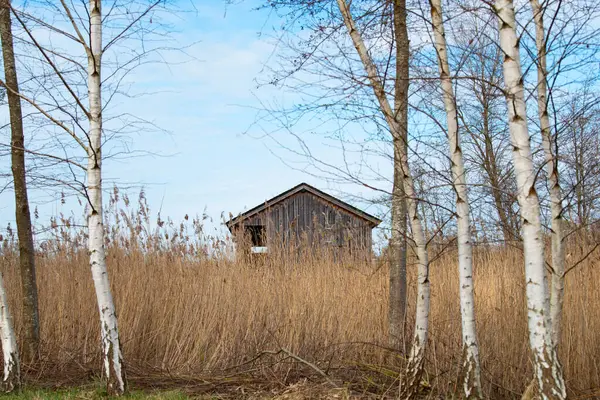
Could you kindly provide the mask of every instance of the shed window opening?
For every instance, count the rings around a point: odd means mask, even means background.
[[[250,238],[253,247],[266,247],[266,227],[263,225],[251,225],[245,227],[246,231]]]
[[[327,227],[331,227],[335,225],[336,221],[336,212],[333,210],[328,210],[327,213],[326,217],[326,221]]]

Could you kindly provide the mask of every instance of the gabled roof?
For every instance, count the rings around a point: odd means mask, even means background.
[[[306,183],[302,183],[280,194],[249,210],[226,222],[226,226],[231,230],[232,227],[240,223],[247,218],[251,217],[296,194],[303,192],[307,192],[329,203],[341,208],[357,217],[365,220],[371,223],[373,228],[381,223],[381,220],[353,206],[330,195]]]

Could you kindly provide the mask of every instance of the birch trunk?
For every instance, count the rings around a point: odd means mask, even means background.
[[[413,180],[409,169],[408,156],[406,152],[402,156],[402,163],[404,174],[404,185],[407,201],[408,217],[411,224],[412,235],[416,250],[418,266],[416,314],[415,321],[415,329],[405,373],[405,380],[402,384],[400,394],[401,398],[413,398],[418,391],[423,371],[428,334],[430,300],[429,264],[425,238],[418,212],[418,204],[415,193]]]
[[[447,119],[447,124],[453,186],[456,193],[456,203],[459,268],[461,317],[462,323],[462,358],[463,396],[467,399],[482,399],[480,371],[479,350],[476,332],[473,279],[472,248],[470,229],[470,211],[463,157],[459,137],[456,104],[450,74],[445,35],[442,16],[442,5],[441,0],[430,0],[431,12],[436,52],[438,57],[438,63],[444,103]]]
[[[35,268],[34,247],[26,180],[26,175],[24,133],[20,98],[17,94],[19,91],[14,52],[10,11],[10,0],[0,0],[0,29],[6,86],[11,89],[7,91],[11,129],[11,166],[13,179],[15,199],[15,212],[19,249],[19,265],[22,291],[24,338],[24,359],[28,362],[33,362],[38,359],[39,351],[39,322],[38,299]]]
[[[394,157],[394,172],[392,193],[391,252],[389,295],[389,327],[390,347],[400,351],[404,343],[407,301],[407,240],[406,197],[404,189],[403,170],[401,163],[401,155],[407,151],[408,101],[408,90],[409,82],[408,75],[409,43],[406,22],[406,5],[405,0],[395,0],[393,9],[394,29],[394,35],[396,43],[396,75],[394,99],[394,118],[398,123],[400,130],[398,137],[393,139]]]
[[[109,395],[120,395],[126,391],[126,380],[119,339],[116,311],[111,292],[107,271],[104,241],[104,231],[102,215],[102,180],[101,173],[102,157],[101,153],[102,141],[101,65],[102,51],[102,25],[101,0],[90,0],[90,47],[88,51],[88,81],[89,107],[89,142],[87,176],[87,194],[90,208],[88,218],[90,264],[96,293],[100,316],[104,371],[107,379],[107,390]]]
[[[399,124],[394,111],[391,107],[376,67],[371,58],[360,34],[357,29],[346,0],[336,0],[347,29],[367,74],[370,84],[391,132],[393,140],[404,141],[404,145],[395,147],[394,156],[400,160],[395,160],[394,165],[401,169],[403,185],[406,198],[408,218],[410,223],[417,256],[418,270],[418,284],[416,308],[415,329],[407,364],[404,381],[401,386],[400,397],[405,398],[412,398],[418,391],[422,374],[428,335],[429,307],[430,298],[429,267],[425,236],[418,213],[418,204],[415,194],[414,184],[409,168],[406,138],[403,134],[403,127]],[[404,126],[404,135],[407,130]]]
[[[562,195],[558,177],[557,160],[552,148],[552,139],[551,128],[548,110],[548,97],[546,56],[545,33],[543,19],[543,10],[538,0],[530,0],[536,29],[536,45],[538,54],[537,65],[537,75],[538,109],[544,154],[545,158],[551,210],[551,231],[552,265],[553,269],[550,294],[550,314],[553,340],[553,344],[557,348],[560,341],[564,293],[565,254],[564,250],[562,220]]]
[[[21,385],[20,374],[20,368],[19,357],[15,333],[10,312],[9,313],[8,302],[2,272],[0,272],[0,340],[2,348],[4,363],[4,372],[2,382],[2,390],[6,392],[11,392],[16,389],[19,390]]]
[[[513,160],[518,189],[518,200],[521,211],[523,244],[524,248],[527,305],[530,345],[533,355],[535,390],[535,397],[542,399],[566,399],[566,390],[561,368],[556,351],[552,343],[552,333],[547,298],[548,288],[545,274],[544,253],[539,201],[535,186],[535,176],[530,145],[519,52],[519,44],[516,32],[515,10],[512,0],[496,0],[494,8],[499,20],[499,30],[500,46],[504,54],[503,68],[509,118],[509,127],[513,149]]]

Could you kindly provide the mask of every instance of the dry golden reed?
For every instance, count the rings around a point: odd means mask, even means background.
[[[292,378],[291,370],[307,370],[306,366],[294,366],[277,360],[248,362],[264,351],[275,351],[284,348],[327,371],[334,377],[348,379],[349,375],[341,375],[345,367],[361,371],[349,376],[362,384],[376,382],[387,364],[392,372],[400,365],[384,349],[386,342],[388,266],[384,260],[360,264],[337,261],[326,257],[306,256],[294,262],[277,257],[259,263],[233,259],[223,252],[212,257],[208,248],[200,249],[201,219],[194,219],[191,236],[185,226],[166,221],[154,231],[144,228],[144,217],[132,222],[129,231],[118,240],[114,219],[108,222],[109,238],[107,263],[117,307],[124,354],[129,368],[139,374],[161,371],[172,376],[223,376],[234,366],[282,383]],[[97,307],[85,250],[77,236],[83,234],[64,221],[54,223],[55,237],[37,256],[43,360],[54,368],[46,373],[75,369],[99,373],[99,328]],[[512,398],[522,391],[531,377],[524,296],[523,261],[520,250],[508,247],[478,247],[475,252],[476,309],[485,391],[489,398]],[[600,273],[597,254],[593,254],[567,275],[564,326],[560,354],[571,395],[592,394],[600,385]],[[460,322],[456,255],[451,250],[431,265],[431,329],[426,378],[435,391],[446,392],[454,390],[457,380],[457,364],[460,351]],[[21,335],[17,254],[13,246],[6,238],[0,258],[18,331]],[[569,244],[569,259],[571,264],[585,254],[591,247]],[[146,209],[130,213],[119,210],[120,225],[127,226],[126,220],[150,211]],[[416,267],[410,266],[410,302],[414,306],[414,275]]]

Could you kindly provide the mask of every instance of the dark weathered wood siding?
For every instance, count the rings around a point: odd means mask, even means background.
[[[335,248],[345,248],[351,251],[360,251],[366,254],[370,254],[372,243],[372,223],[320,198],[309,192],[304,191],[295,194],[253,215],[243,219],[241,226],[256,225],[266,226],[267,242],[267,247],[288,247],[292,244],[300,244],[322,248],[330,247]]]

